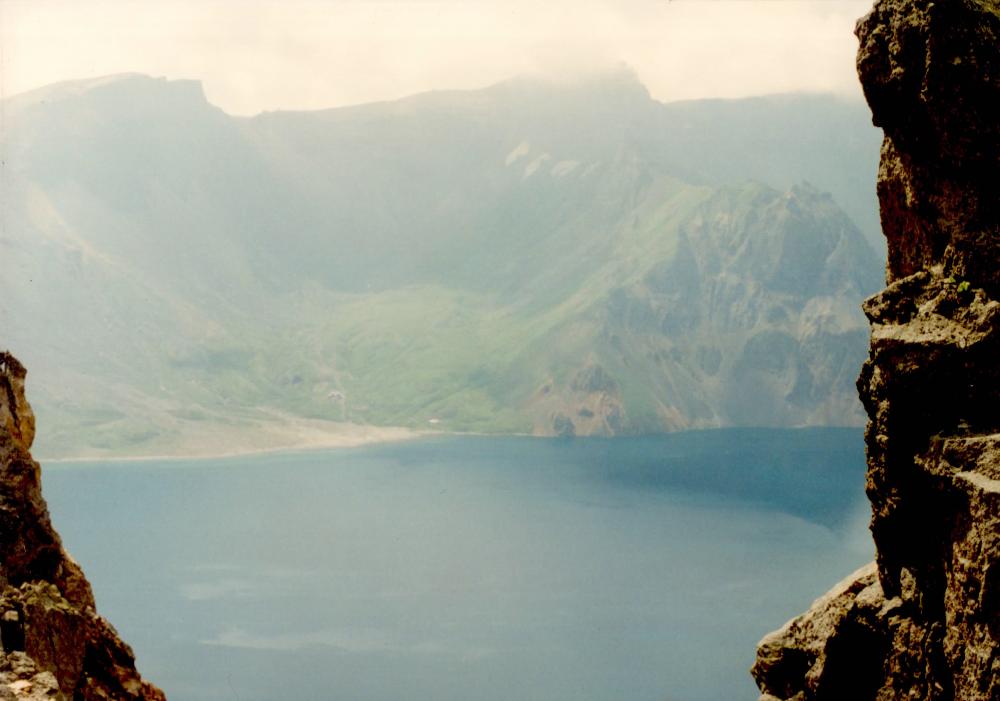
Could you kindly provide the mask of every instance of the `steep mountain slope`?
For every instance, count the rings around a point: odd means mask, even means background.
[[[665,104],[662,108],[667,124],[665,128],[657,132],[657,138],[672,162],[683,164],[688,178],[697,177],[711,183],[736,184],[746,180],[757,180],[782,189],[800,180],[809,181],[828,191],[879,251],[884,251],[885,243],[879,234],[878,203],[872,187],[877,167],[877,130],[858,127],[871,121],[869,113],[862,101],[834,100],[827,96],[798,94],[769,96],[739,100],[702,100]]]
[[[195,435],[255,435],[265,426],[301,418],[461,430],[604,434],[739,424],[791,425],[859,422],[846,368],[861,360],[864,323],[856,303],[880,284],[878,257],[834,200],[865,210],[851,188],[875,167],[860,146],[874,134],[854,105],[811,95],[748,100],[747,121],[739,102],[660,104],[628,73],[614,73],[571,85],[517,79],[480,91],[429,93],[395,102],[309,113],[266,113],[250,119],[229,117],[206,102],[197,83],[126,76],[59,85],[4,101],[4,191],[9,194],[0,241],[4,264],[0,304],[8,340],[36,370],[39,412],[55,430],[41,449],[53,454],[172,451]],[[834,198],[797,181],[823,172],[813,161],[825,157],[844,167],[814,182]],[[823,140],[840,131],[850,147],[822,150]],[[793,265],[808,273],[796,278],[781,272]]]

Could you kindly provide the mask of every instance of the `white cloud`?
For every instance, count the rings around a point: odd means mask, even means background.
[[[850,0],[634,0],[619,2],[592,0],[552,0],[546,3],[508,0],[91,0],[0,0],[0,77],[5,95],[61,80],[128,71],[203,80],[209,99],[230,112],[244,114],[270,109],[311,109],[391,98],[434,88],[475,88],[525,72],[579,72],[622,62],[632,66],[657,98],[664,100],[717,96],[726,97],[791,90],[827,90],[855,94],[853,21],[866,11],[871,2]]]

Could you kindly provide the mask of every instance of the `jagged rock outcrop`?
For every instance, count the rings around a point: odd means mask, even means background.
[[[24,394],[25,369],[11,354],[0,351],[0,700],[33,699],[88,701],[97,700],[165,700],[162,691],[142,680],[135,668],[133,653],[106,620],[97,615],[91,589],[80,567],[68,556],[51,524],[41,492],[40,469],[29,453],[35,432],[34,416]]]
[[[1000,3],[995,0],[881,0],[858,24],[860,77],[876,123],[885,133],[878,184],[883,229],[889,245],[888,288],[863,305],[872,325],[870,354],[857,384],[867,411],[868,493],[873,511],[871,527],[877,550],[876,563],[856,573],[814,603],[812,609],[762,640],[752,672],[766,700],[1000,700],[1000,270],[1000,199],[996,191],[1000,165]]]

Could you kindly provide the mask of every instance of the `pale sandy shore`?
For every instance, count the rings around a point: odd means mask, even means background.
[[[72,455],[46,455],[43,451],[35,458],[43,464],[180,460],[226,458],[280,452],[310,451],[352,447],[410,440],[439,433],[398,427],[382,427],[275,415],[274,420],[247,422],[231,425],[189,423],[177,427],[169,434],[134,451],[107,451],[95,448],[77,451]]]

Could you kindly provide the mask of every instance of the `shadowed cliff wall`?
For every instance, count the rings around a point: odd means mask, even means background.
[[[1000,4],[995,0],[881,0],[858,24],[858,71],[876,124],[885,131],[877,188],[888,249],[887,288],[863,305],[872,326],[869,356],[857,384],[867,412],[868,493],[873,511],[871,526],[877,550],[876,562],[845,579],[804,614],[762,640],[753,672],[766,700],[1000,700],[1000,301],[1000,197],[996,194],[1000,167]]]
[[[51,524],[40,486],[40,468],[29,452],[35,433],[35,419],[24,393],[25,369],[11,354],[0,351],[0,701],[19,699],[58,701],[139,700],[159,701],[165,698],[160,690],[142,680],[135,668],[133,653],[104,618],[97,615],[91,588],[79,566],[68,556]]]

